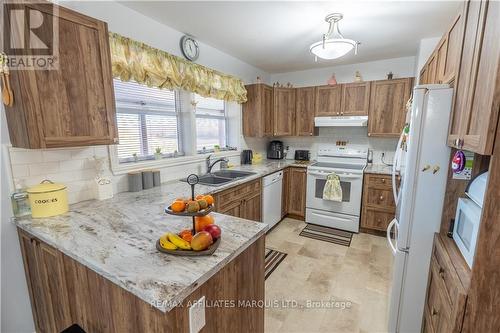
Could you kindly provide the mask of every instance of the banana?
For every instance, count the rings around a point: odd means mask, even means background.
[[[168,240],[176,246],[181,249],[186,250],[191,250],[191,247],[189,243],[177,235],[172,233],[167,233],[166,235]]]
[[[160,237],[160,246],[165,249],[172,250],[176,250],[178,247],[167,239],[167,235],[164,235]]]

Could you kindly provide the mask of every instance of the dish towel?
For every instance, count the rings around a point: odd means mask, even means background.
[[[323,191],[323,199],[326,200],[334,201],[338,202],[342,202],[342,190],[339,177],[336,173],[333,172],[327,176],[327,180]]]

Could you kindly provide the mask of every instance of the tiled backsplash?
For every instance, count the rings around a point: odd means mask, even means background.
[[[52,149],[32,150],[16,148],[9,148],[10,159],[14,184],[30,186],[37,184],[46,179],[56,182],[64,183],[67,187],[68,191],[68,199],[70,203],[78,202],[94,198],[93,181],[96,175],[95,162],[93,157],[103,157],[108,158],[108,151],[106,146],[98,146],[94,147],[88,147],[65,149]]]

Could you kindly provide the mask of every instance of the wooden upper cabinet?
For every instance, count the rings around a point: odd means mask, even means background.
[[[426,65],[421,69],[419,76],[419,84],[423,85],[428,83],[427,76],[428,69]]]
[[[439,83],[439,84],[444,82],[446,60],[447,54],[448,41],[447,36],[443,37],[439,43],[435,52],[435,60],[436,65],[435,68],[435,72],[434,83]]]
[[[426,79],[427,83],[437,83],[436,79],[437,61],[437,56],[435,52],[434,54],[432,54],[430,58],[427,66],[428,68],[427,77]]]
[[[342,92],[341,111],[341,115],[365,116],[368,115],[369,102],[370,98],[370,82],[363,82],[361,83],[355,83],[343,84]]]
[[[342,86],[341,84],[330,86],[320,86],[316,87],[316,116],[338,116],[341,114]]]
[[[404,126],[406,115],[406,104],[411,95],[411,91],[413,78],[403,78],[390,80],[372,81],[371,86],[370,101],[368,123],[368,135],[382,137],[399,137]]]
[[[314,123],[315,109],[315,87],[306,87],[304,88],[296,88],[296,124],[295,122],[296,129],[296,135],[301,136],[310,136],[314,135],[315,131]]]
[[[11,70],[11,84],[14,94],[14,106],[5,108],[11,142],[14,147],[33,148],[45,148],[113,144],[118,142],[111,65],[108,31],[106,23],[61,7],[57,11],[53,11],[52,4],[23,4],[26,10],[35,9],[42,13],[43,21],[58,19],[59,35],[58,68],[54,70]],[[38,29],[37,34],[44,40],[51,40],[48,29]],[[9,22],[15,25],[21,22]]]
[[[500,47],[500,41],[497,34],[500,29],[500,3],[496,1],[468,1],[467,6],[465,28],[454,109],[452,114],[448,142],[452,146],[463,149],[483,155],[490,155],[492,152],[498,119],[500,100],[500,73],[499,69]]]
[[[274,112],[273,125],[274,129],[273,134],[275,136],[290,136],[294,135],[295,129],[295,88],[274,88],[273,93],[274,106],[273,110]]]
[[[451,26],[446,35],[446,56],[443,67],[442,71],[442,75],[441,79],[442,83],[450,83],[454,81],[458,73],[458,67],[459,65],[461,52],[463,35],[464,20],[463,15],[463,8],[455,18]]]
[[[243,135],[247,137],[264,137],[273,135],[273,88],[264,84],[254,84],[246,86],[247,92],[247,102],[242,105],[242,117]]]

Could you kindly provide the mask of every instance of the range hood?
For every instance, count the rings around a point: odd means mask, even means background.
[[[315,127],[358,127],[367,126],[368,116],[334,116],[332,117],[314,117]]]

